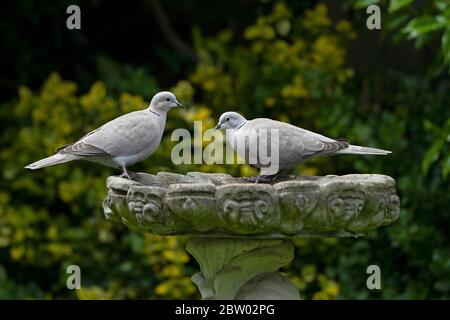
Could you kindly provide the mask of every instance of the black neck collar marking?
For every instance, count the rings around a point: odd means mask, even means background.
[[[148,109],[150,112],[158,116],[159,116],[161,115],[155,112],[150,109]]]
[[[242,126],[246,124],[247,120],[237,128],[236,131],[240,129]]]

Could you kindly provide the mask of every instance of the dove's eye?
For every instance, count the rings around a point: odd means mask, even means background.
[[[170,98],[167,98],[166,101],[170,101]]]
[[[231,119],[228,117],[227,116],[226,121],[229,121]]]

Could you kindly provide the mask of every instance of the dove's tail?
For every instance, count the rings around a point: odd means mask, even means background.
[[[70,161],[79,159],[80,158],[74,155],[58,153],[54,155],[40,160],[26,166],[25,168],[29,169],[34,170],[53,165],[64,163]]]
[[[349,145],[348,147],[335,152],[335,153],[340,154],[357,154],[378,155],[387,155],[393,152],[390,151],[376,148],[358,146],[354,145]]]

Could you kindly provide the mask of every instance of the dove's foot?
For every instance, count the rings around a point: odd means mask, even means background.
[[[244,180],[257,184],[260,183],[264,183],[271,184],[275,182],[281,177],[283,176],[282,174],[278,173],[279,174],[271,175],[262,175],[255,177],[244,177]]]
[[[132,178],[129,174],[124,172],[125,173],[123,173],[118,177],[124,178],[128,178],[126,179],[132,180]]]
[[[122,178],[126,178],[130,180],[132,180],[136,177],[136,173],[130,171],[129,173],[126,168],[127,167],[123,167],[123,173],[119,176]]]
[[[255,183],[257,178],[259,177],[242,177],[244,178],[241,178],[247,182]]]
[[[131,180],[135,180],[135,179],[137,176],[137,174],[133,172],[127,172],[129,173],[124,174],[126,173],[122,173],[119,177],[124,178]]]

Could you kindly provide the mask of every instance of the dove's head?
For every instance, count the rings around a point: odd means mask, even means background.
[[[218,123],[215,129],[237,129],[241,126],[247,121],[244,117],[239,114],[235,112],[226,112],[221,115]]]
[[[150,103],[150,108],[159,111],[164,112],[168,112],[171,108],[176,107],[182,107],[181,103],[177,101],[176,96],[172,93],[167,91],[164,91],[157,93],[152,99]]]

